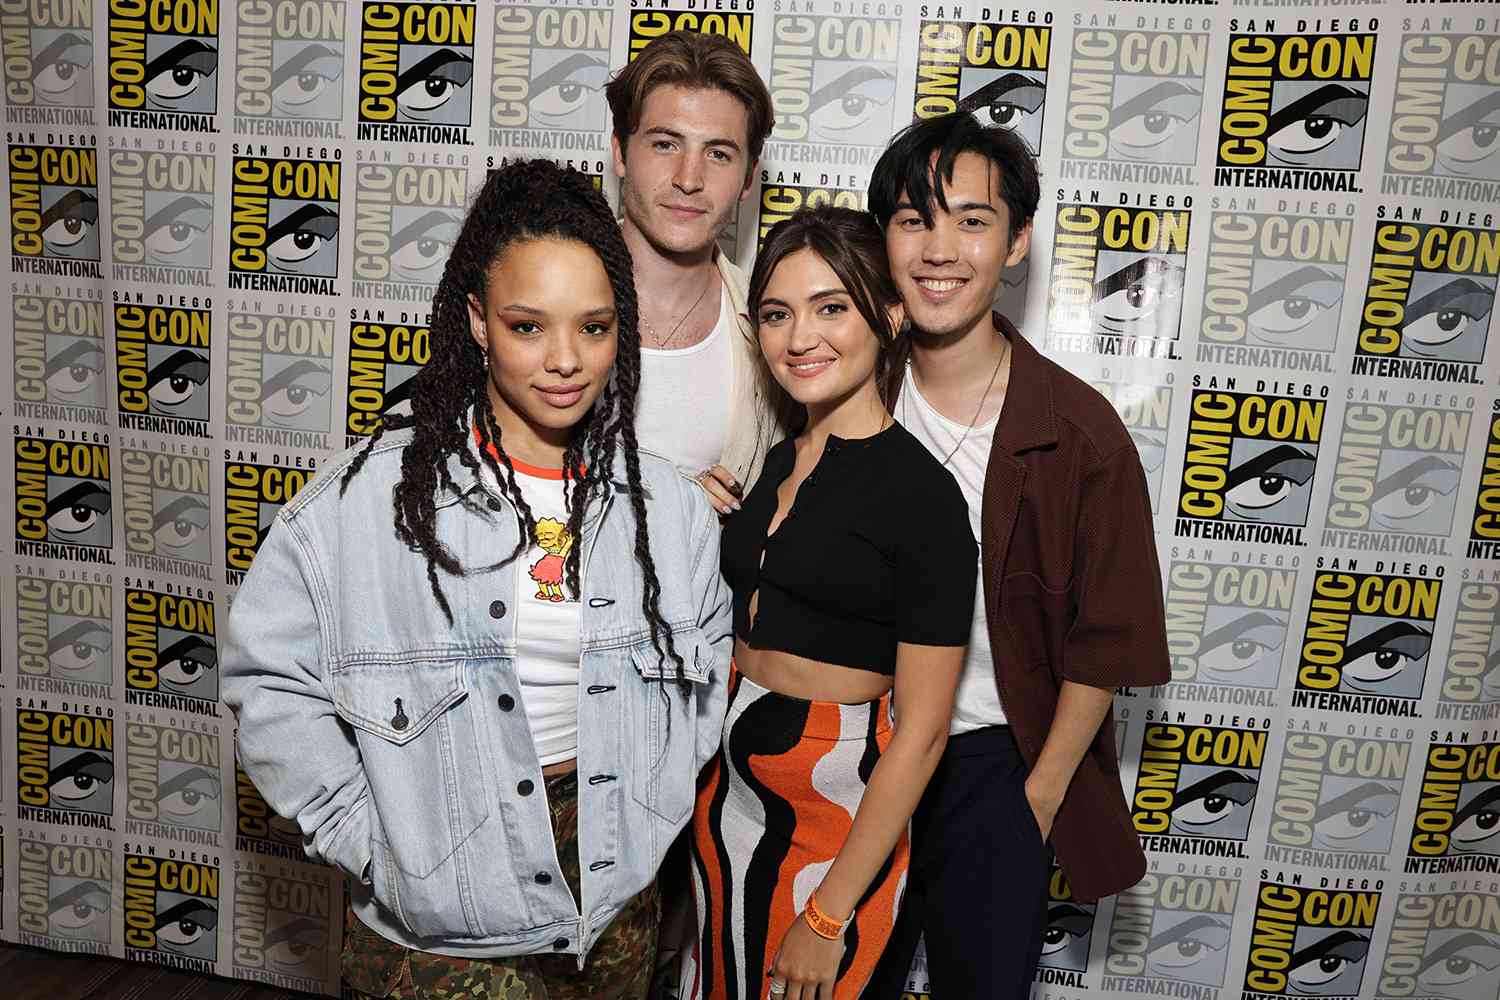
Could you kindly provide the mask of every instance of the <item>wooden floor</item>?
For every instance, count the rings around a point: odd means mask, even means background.
[[[92,956],[75,955],[0,943],[0,994],[11,1000],[200,1000],[310,1000],[316,995],[285,990],[244,981],[198,976],[135,962]]]

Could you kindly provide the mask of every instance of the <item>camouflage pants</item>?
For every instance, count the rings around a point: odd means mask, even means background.
[[[629,901],[593,947],[583,969],[578,971],[575,955],[541,954],[489,960],[458,958],[410,949],[387,940],[346,912],[341,975],[355,996],[407,1000],[643,1000],[647,995],[656,955],[661,903],[654,883]],[[577,773],[547,779],[546,788],[556,846],[564,878],[577,899],[581,899],[577,836]]]

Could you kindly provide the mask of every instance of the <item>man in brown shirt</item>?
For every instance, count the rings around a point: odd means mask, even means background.
[[[1027,996],[1044,930],[1050,845],[1078,900],[1095,900],[1135,884],[1146,869],[1119,782],[1111,709],[1116,686],[1162,684],[1169,678],[1161,583],[1147,485],[1137,453],[1118,415],[1098,393],[1037,352],[1006,319],[991,312],[1004,269],[1025,260],[1040,190],[1035,161],[1022,140],[1010,131],[982,129],[967,113],[917,123],[896,136],[875,168],[868,202],[886,233],[892,271],[913,327],[892,367],[885,395],[894,415],[950,469],[964,491],[980,548],[980,593],[947,749],[913,820],[913,861],[899,923],[867,995],[883,1000],[901,996],[918,936],[924,934],[933,994],[943,1000]]]

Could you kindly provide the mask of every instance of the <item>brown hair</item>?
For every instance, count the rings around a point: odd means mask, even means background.
[[[653,40],[607,84],[605,89],[613,120],[613,131],[623,147],[638,127],[644,102],[653,89],[662,85],[677,85],[691,89],[711,89],[725,92],[745,105],[748,117],[748,170],[758,158],[775,121],[769,91],[748,56],[733,42],[724,37],[677,29]]]
[[[870,213],[828,204],[802,208],[771,227],[755,260],[749,283],[747,300],[752,322],[759,324],[759,307],[774,270],[786,257],[808,248],[825,261],[841,282],[855,308],[877,338],[881,349],[876,373],[877,383],[884,383],[887,365],[899,331],[892,326],[889,307],[901,301],[898,289],[892,279],[883,231]]]

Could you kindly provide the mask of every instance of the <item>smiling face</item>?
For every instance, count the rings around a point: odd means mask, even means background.
[[[893,277],[914,327],[931,337],[963,334],[983,324],[988,329],[990,309],[1000,288],[1003,269],[1021,263],[1029,248],[1031,230],[1029,224],[1012,240],[1010,236],[1010,212],[1000,193],[999,172],[978,153],[964,153],[955,158],[952,178],[942,181],[948,209],[933,202],[929,225],[903,194],[885,232]]]
[[[611,372],[617,349],[617,324],[612,287],[598,255],[587,245],[569,240],[546,238],[510,244],[490,266],[484,302],[469,296],[471,337],[488,358],[488,397],[511,454],[544,465],[551,456],[527,454],[526,443],[561,446],[604,389]]]
[[[615,175],[622,180],[622,204],[627,225],[635,228],[663,255],[706,253],[733,218],[736,205],[748,195],[751,167],[748,149],[749,116],[745,105],[725,91],[665,85],[654,88],[643,101],[638,128],[622,144],[618,135],[612,138]]]

